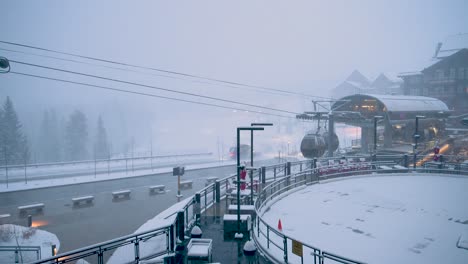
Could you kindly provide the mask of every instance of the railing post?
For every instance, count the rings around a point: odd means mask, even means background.
[[[276,181],[276,167],[274,167],[274,181]]]
[[[175,230],[174,225],[173,223],[170,227],[170,252],[174,252],[176,239],[175,238]]]
[[[300,164],[300,172],[302,172],[302,168],[303,164],[301,162]]]
[[[216,203],[220,203],[221,198],[220,185],[220,181],[216,180],[215,185],[215,199]]]
[[[404,167],[408,167],[408,155],[406,154],[404,154],[403,161],[403,165]]]
[[[99,248],[98,257],[98,264],[104,264],[103,251],[102,252],[101,248]]]
[[[269,225],[266,225],[267,229],[267,249],[269,249],[270,240],[269,239]]]
[[[185,222],[188,228],[189,224],[188,213],[188,207],[186,207],[185,210],[184,215],[185,213],[185,219],[186,221]]]
[[[256,217],[257,221],[257,237],[260,237],[260,225],[259,227],[260,223],[260,219],[259,221],[260,217]]]
[[[199,192],[198,191],[195,195],[194,214],[195,213],[196,218],[196,222],[198,225],[200,218],[201,200],[201,196]]]
[[[204,208],[206,211],[207,205],[207,190],[205,190],[204,193]]]
[[[261,183],[264,184],[266,183],[266,167],[262,166],[264,167],[261,167]]]
[[[19,263],[18,251],[16,249],[15,252],[15,263]]]
[[[254,205],[254,198],[253,183],[254,172],[252,169],[250,172],[250,189],[251,193],[250,198],[250,205]]]
[[[283,236],[284,252],[284,262],[287,263],[288,263],[288,254],[287,241],[287,237],[285,236]]]
[[[185,235],[184,215],[184,211],[179,211],[177,214],[177,237],[180,239],[178,240],[184,241]]]
[[[287,162],[286,165],[286,175],[290,175],[291,173],[291,162]]]
[[[139,242],[137,237],[137,241],[136,239],[134,246],[135,262],[138,263],[139,261]]]

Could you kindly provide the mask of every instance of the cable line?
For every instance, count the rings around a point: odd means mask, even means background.
[[[111,78],[94,75],[90,74],[67,70],[46,66],[30,63],[17,61],[15,60],[9,60],[12,62],[33,67],[36,67],[51,70],[73,74],[83,76],[104,80],[122,83],[131,85],[144,87],[146,88],[159,90],[191,96],[213,100],[242,105],[252,107],[264,109],[274,111],[297,115],[299,113],[278,109],[251,104],[239,102],[231,100],[214,97],[202,95],[186,92],[169,89],[156,86],[149,85],[132,82]]]
[[[286,118],[295,119],[295,117],[288,116],[270,113],[253,110],[250,110],[233,107],[226,106],[208,103],[202,102],[193,101],[184,99],[170,97],[151,94],[147,93],[132,91],[105,86],[86,83],[67,80],[56,78],[38,75],[13,71],[12,71],[9,73],[13,74],[30,77],[41,79],[66,83],[78,85],[91,87],[101,89],[115,91],[125,93],[140,95],[151,97],[164,99],[195,104],[203,105],[208,106],[226,109],[240,111],[245,111],[253,113],[261,114],[279,117]]]
[[[87,65],[100,67],[129,72],[141,74],[149,76],[155,76],[178,80],[204,84],[222,86],[237,89],[241,87],[225,84],[220,84],[212,82],[198,80],[188,79],[180,77],[173,76],[153,73],[134,70],[126,68],[121,68],[112,66],[93,63],[77,60],[57,57],[55,56],[46,55],[10,49],[0,48],[0,50],[16,53],[35,56],[40,57],[58,60],[70,62]],[[283,93],[267,91],[263,91],[267,93],[278,95]],[[258,91],[258,89],[249,87],[242,87],[242,88],[255,91]]]
[[[323,97],[310,95],[305,93],[293,92],[285,90],[265,87],[261,86],[245,84],[237,82],[229,81],[213,78],[200,76],[192,74],[185,73],[157,68],[137,65],[128,63],[105,59],[87,56],[77,54],[68,52],[58,51],[46,48],[39,47],[35,46],[12,42],[0,40],[0,44],[1,43],[33,49],[55,53],[70,56],[91,60],[130,67],[162,72],[177,75],[194,78],[203,79],[211,81],[239,86],[255,88],[265,90],[273,91],[290,94],[303,96],[315,98],[332,99],[332,98]]]

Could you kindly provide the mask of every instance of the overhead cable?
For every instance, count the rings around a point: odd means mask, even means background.
[[[85,73],[80,72],[61,69],[47,66],[24,62],[14,60],[10,60],[10,62],[40,68],[62,72],[72,74],[88,77],[104,80],[126,84],[142,87],[146,88],[160,90],[180,94],[212,100],[242,105],[252,107],[274,111],[286,113],[291,114],[300,114],[295,112],[262,106],[254,105],[255,104],[244,103],[226,99],[203,95],[199,95],[194,93],[180,91],[161,87],[133,82],[126,81],[118,79],[106,77]]]

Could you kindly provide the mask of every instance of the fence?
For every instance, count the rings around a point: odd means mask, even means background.
[[[426,162],[423,166],[418,167],[414,170],[402,166],[398,163],[405,159],[394,157],[390,160],[382,160],[374,162],[367,161],[361,157],[356,157],[360,161],[351,163],[348,162],[337,165],[321,166],[317,166],[320,162],[329,161],[334,159],[315,160],[311,165],[311,169],[301,171],[281,178],[264,187],[258,195],[255,205],[257,215],[257,219],[254,223],[253,237],[262,252],[270,258],[278,263],[287,263],[291,255],[293,244],[300,244],[304,247],[300,259],[301,263],[324,263],[328,260],[329,261],[348,264],[359,264],[363,262],[351,259],[329,252],[295,239],[280,232],[262,219],[262,213],[269,208],[272,202],[283,195],[287,195],[291,191],[295,191],[299,188],[318,183],[322,180],[358,175],[362,175],[376,173],[390,173],[421,172],[428,173],[468,175],[468,163],[436,163]],[[282,260],[274,256],[283,255]],[[292,256],[299,258],[297,255]]]
[[[275,259],[268,251],[271,245],[283,252],[283,260],[287,263],[293,241],[299,242],[277,231],[263,220],[260,213],[264,208],[266,204],[275,198],[299,187],[317,183],[321,180],[325,179],[377,172],[387,172],[383,165],[397,165],[404,161],[404,156],[390,156],[376,162],[371,162],[373,157],[356,156],[354,157],[329,158],[289,162],[262,167],[252,174],[251,183],[256,182],[258,195],[255,204],[258,217],[254,223],[256,231],[253,236],[259,246],[267,244],[266,249],[262,249],[270,258]],[[103,264],[105,258],[110,256],[116,248],[133,245],[133,259],[130,263],[139,263],[139,261],[174,253],[177,239],[184,240],[185,232],[199,221],[201,213],[228,196],[234,185],[237,175],[232,175],[211,183],[191,197],[180,207],[181,209],[166,217],[173,219],[171,224],[141,233],[129,235],[65,253],[49,258],[35,262],[35,264],[48,263],[68,263],[83,258],[94,263]],[[320,249],[306,243],[300,242],[305,247],[304,255],[311,256],[314,263],[318,262],[323,264],[325,260],[332,260],[340,263],[355,264],[362,263]],[[435,169],[429,161],[423,167],[417,167],[417,171],[459,174],[468,175],[468,164],[452,163],[440,163]],[[162,245],[157,252],[140,252],[141,243],[154,243]],[[406,168],[402,170],[391,169],[391,172],[411,171]],[[335,162],[339,165],[327,165]],[[347,163],[343,164],[344,159]]]
[[[37,260],[41,259],[41,247],[37,246],[0,246],[0,251],[3,252],[10,252],[14,254],[14,263],[20,263],[20,260],[24,260],[25,259],[29,260],[33,256],[23,256],[24,251],[25,252],[34,252],[35,254],[35,259]]]
[[[212,153],[196,153],[192,154],[184,154],[166,155],[114,158],[76,161],[49,163],[27,163],[11,165],[2,164],[0,167],[0,176],[5,176],[0,179],[0,182],[5,182],[8,187],[8,183],[13,182],[23,181],[27,184],[28,180],[35,179],[46,179],[55,177],[93,175],[96,177],[99,174],[108,174],[118,172],[132,173],[136,170],[153,170],[158,167],[158,162],[167,162],[171,159],[176,159],[178,163],[181,161],[177,159],[189,159],[212,156]]]

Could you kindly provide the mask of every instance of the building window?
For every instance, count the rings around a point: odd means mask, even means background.
[[[435,76],[436,74],[435,78],[436,77],[435,79],[438,80],[442,80],[444,79],[444,75],[445,75],[443,70],[442,69],[438,69],[437,71],[436,69]]]
[[[464,72],[465,74],[464,68],[459,68],[458,71],[458,79],[464,79],[465,75]]]
[[[456,69],[455,68],[451,68],[449,74],[450,77],[448,77],[452,80],[455,79],[456,71]]]

